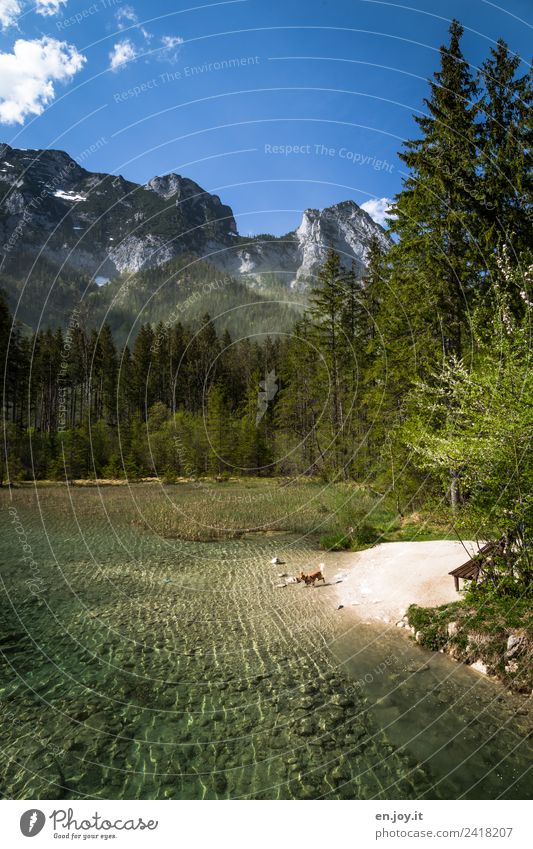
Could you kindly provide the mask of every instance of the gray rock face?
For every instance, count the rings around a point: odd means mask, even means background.
[[[365,267],[368,247],[372,235],[377,237],[384,250],[388,250],[391,244],[390,238],[381,227],[374,222],[370,216],[353,201],[346,201],[322,210],[305,210],[300,228],[296,231],[301,262],[297,275],[297,279],[307,279],[315,276],[319,266],[324,262],[327,252],[331,248],[338,252],[344,265],[348,266],[354,263],[360,273]]]
[[[178,201],[184,197],[190,198],[203,193],[199,186],[192,181],[181,177],[174,173],[163,176],[157,176],[153,178],[146,184],[146,188],[153,191],[160,196],[166,199],[173,197]]]
[[[367,213],[353,201],[345,201],[323,210],[309,209],[303,213],[302,221],[297,230],[282,237],[261,237],[247,240],[244,245],[242,239],[234,247],[218,252],[214,251],[210,261],[233,274],[243,275],[253,282],[266,275],[274,275],[291,286],[304,286],[314,280],[330,249],[338,252],[345,267],[355,266],[359,274],[364,270],[370,238],[375,235],[386,252],[392,245],[390,238],[380,225],[376,224]]]
[[[132,235],[126,236],[118,245],[110,248],[108,258],[114,268],[121,272],[136,272],[148,267],[160,265],[172,259],[174,255],[172,245],[157,236],[149,234],[143,237]]]
[[[110,278],[122,272],[134,272],[163,264],[184,253],[193,253],[220,268],[255,283],[270,275],[290,285],[305,285],[314,278],[330,247],[336,249],[347,267],[354,263],[359,271],[363,270],[370,237],[376,235],[386,250],[391,244],[388,234],[351,200],[323,210],[307,209],[297,230],[282,237],[239,237],[232,209],[190,179],[174,174],[155,177],[143,186],[113,175],[88,172],[61,150],[17,150],[3,144],[0,148],[0,251],[7,266],[15,255],[40,253],[47,259],[93,276]]]

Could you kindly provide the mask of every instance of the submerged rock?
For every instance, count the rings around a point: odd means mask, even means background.
[[[298,733],[302,736],[308,736],[312,735],[316,733],[316,725],[314,720],[310,717],[306,717],[298,723],[297,727]]]

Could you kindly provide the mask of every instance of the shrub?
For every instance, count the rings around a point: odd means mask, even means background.
[[[437,608],[428,608],[420,607],[414,604],[410,605],[407,611],[408,621],[415,631],[420,633],[419,641],[420,645],[433,651],[437,651],[445,647],[448,642],[447,624],[454,619],[461,604],[460,602],[454,602]]]
[[[359,546],[375,545],[379,541],[381,534],[376,528],[368,523],[359,524],[352,535],[352,540]]]
[[[320,547],[325,550],[332,551],[350,550],[352,546],[352,538],[348,535],[340,532],[323,535],[320,539]]]

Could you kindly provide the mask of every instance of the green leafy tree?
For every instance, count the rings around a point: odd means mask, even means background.
[[[467,519],[480,538],[491,539],[509,536],[518,552],[517,567],[523,579],[531,580],[531,541],[533,537],[533,457],[531,450],[533,427],[533,378],[531,368],[531,350],[530,325],[533,302],[533,266],[523,273],[513,268],[506,250],[498,258],[498,274],[491,291],[493,311],[491,321],[487,321],[486,310],[474,317],[473,327],[478,353],[472,367],[453,356],[430,381],[419,383],[410,398],[412,413],[403,429],[404,438],[418,465],[432,474],[445,486],[452,468],[468,504]],[[520,322],[513,317],[510,292],[515,288],[528,309]]]

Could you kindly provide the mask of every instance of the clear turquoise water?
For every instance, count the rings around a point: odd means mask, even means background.
[[[318,557],[300,541],[281,537],[199,544],[163,539],[136,523],[153,489],[138,487],[133,491],[42,489],[38,498],[21,489],[2,495],[2,604],[0,620],[2,769],[0,791],[7,798],[393,798],[528,798],[531,718],[522,701],[444,657],[424,652],[401,635],[356,623],[350,611],[336,611],[333,588],[278,587],[278,570],[293,573]],[[22,561],[24,543],[35,560],[32,570]],[[288,565],[272,568],[270,559],[281,552]]]

